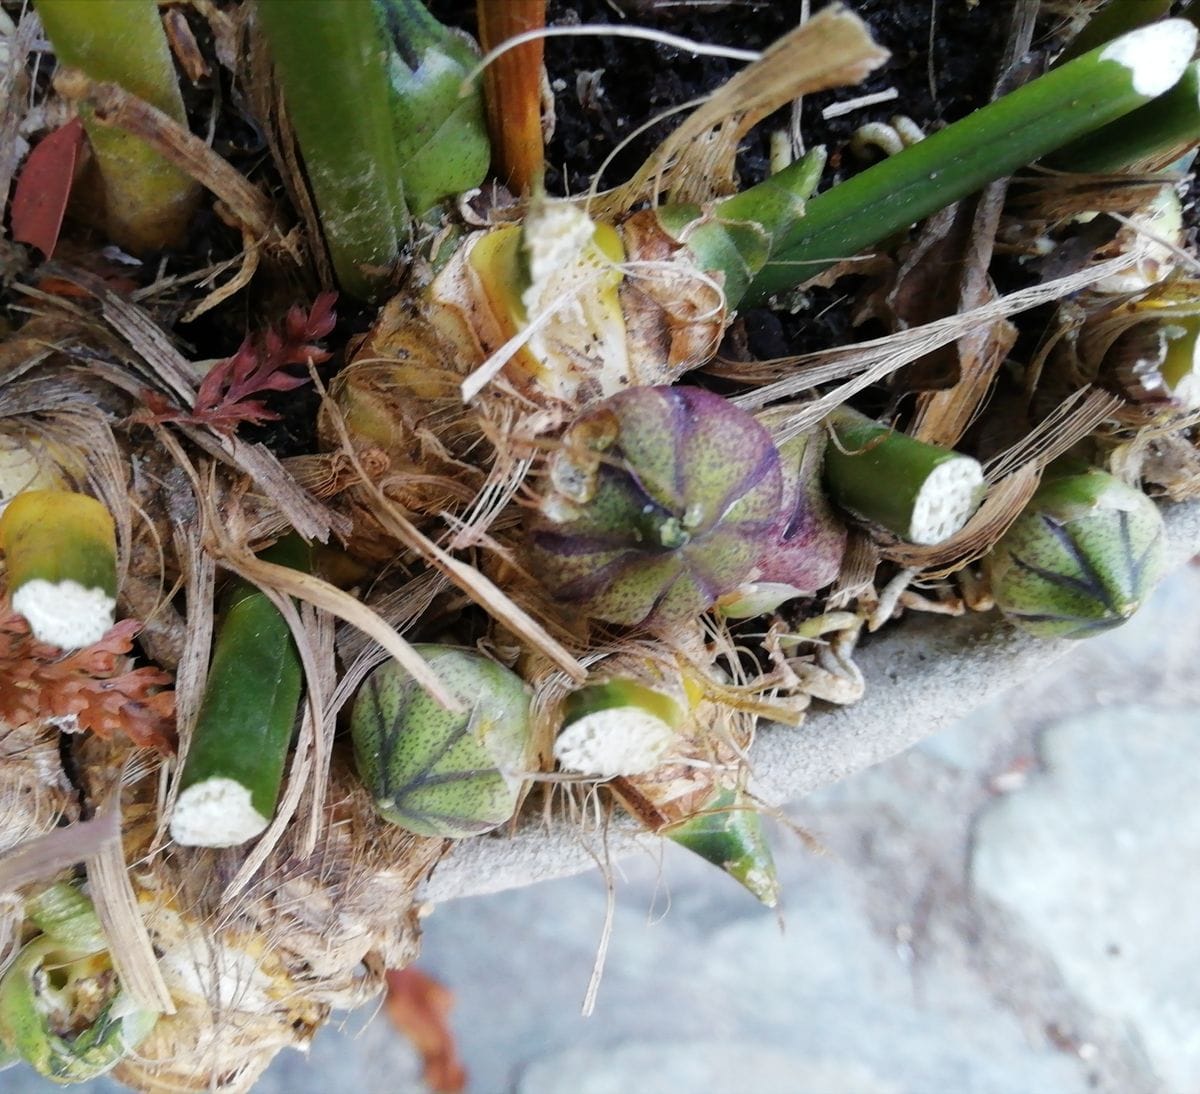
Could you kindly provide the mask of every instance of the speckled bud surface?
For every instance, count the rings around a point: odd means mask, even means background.
[[[767,431],[751,416],[715,394],[685,386],[632,388],[588,407],[567,430],[550,469],[551,487],[529,529],[530,568],[558,599],[577,604],[593,618],[620,625],[663,626],[695,616],[747,577],[777,525],[781,488],[779,456]]]
[[[1163,523],[1158,508],[1146,496],[1102,471],[1091,469],[1079,474],[1049,479],[988,557],[986,568],[997,605],[1011,621],[1037,637],[1082,638],[1121,624],[1135,612],[1162,575],[1164,550]]]
[[[465,714],[448,711],[432,698],[395,661],[382,665],[365,682],[354,703],[351,724],[357,769],[383,818],[420,835],[457,838],[480,834],[509,820],[518,803],[529,740],[529,693],[520,677],[480,654],[448,647],[418,646],[417,650],[427,660],[450,692],[469,705]]]

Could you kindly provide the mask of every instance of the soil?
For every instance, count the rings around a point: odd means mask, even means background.
[[[860,166],[843,152],[852,132],[863,124],[905,113],[927,130],[962,117],[989,100],[1007,29],[1009,5],[974,4],[964,0],[849,0],[845,5],[866,20],[876,40],[891,53],[892,59],[859,86],[807,96],[802,107],[802,132],[807,145],[826,144],[831,154],[820,189],[826,189]],[[556,106],[556,129],[547,149],[547,191],[560,195],[586,190],[606,157],[627,136],[668,109],[709,92],[741,70],[741,63],[723,58],[697,57],[662,44],[619,37],[591,36],[547,39],[544,54]],[[566,25],[591,24],[645,26],[698,40],[762,50],[797,25],[801,16],[801,0],[549,0],[548,23]],[[852,342],[882,332],[852,327],[850,300],[856,280],[848,279],[833,289],[809,289],[798,312],[784,315],[757,308],[742,315],[747,350],[757,358],[778,357]],[[759,125],[738,155],[740,183],[748,186],[766,176],[769,133],[790,123],[787,109]],[[631,175],[678,121],[673,118],[652,126],[629,142],[608,168],[603,181],[611,185]],[[821,112],[832,103],[892,88],[898,93],[892,101],[826,121]],[[429,6],[445,21],[474,30],[474,4],[463,0],[434,0]]]

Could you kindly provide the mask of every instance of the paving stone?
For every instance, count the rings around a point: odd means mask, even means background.
[[[574,1094],[678,1094],[682,1092],[739,1091],[752,1089],[757,1094],[797,1094],[798,1090],[829,1094],[901,1094],[903,1088],[853,1062],[829,1063],[805,1058],[751,1041],[715,1040],[623,1044],[601,1048],[573,1049],[531,1065],[516,1087],[517,1094],[544,1094],[569,1090]]]
[[[1046,773],[989,810],[980,822],[971,872],[978,892],[1011,914],[1014,929],[1053,958],[1065,981],[1082,1003],[1128,1030],[1172,1094],[1190,1094],[1200,1088],[1200,989],[1192,972],[1200,965],[1200,938],[1195,930],[1200,907],[1200,876],[1194,866],[1200,858],[1200,753],[1196,748],[1200,724],[1194,709],[1164,710],[1126,704],[1079,715],[1049,729],[1042,742]]]

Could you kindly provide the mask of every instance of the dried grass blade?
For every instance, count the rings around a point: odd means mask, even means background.
[[[195,396],[191,365],[174,346],[166,334],[146,312],[111,290],[101,278],[88,271],[58,263],[46,263],[41,269],[45,275],[63,279],[85,290],[100,303],[103,318],[112,329],[124,339],[130,349],[149,366],[160,387],[186,406],[190,406]]]
[[[370,636],[392,655],[429,694],[450,711],[462,713],[465,709],[460,701],[447,690],[431,667],[414,651],[412,646],[387,625],[374,611],[349,594],[317,577],[261,560],[245,550],[228,546],[221,550],[221,564],[261,588],[275,590],[308,602],[351,624]]]
[[[397,631],[402,631],[426,612],[435,598],[449,586],[445,575],[433,570],[426,570],[386,597],[370,606]],[[338,634],[337,648],[348,667],[339,680],[330,702],[335,714],[351,699],[369,672],[388,658],[388,654],[361,632],[348,626],[345,634]]]
[[[574,680],[581,682],[586,679],[586,671],[576,658],[535,619],[521,608],[499,587],[476,569],[456,559],[426,536],[407,519],[399,508],[364,471],[354,452],[339,409],[327,400],[331,412],[330,419],[338,431],[343,450],[354,465],[362,485],[373,497],[377,507],[374,514],[376,520],[399,541],[422,557],[494,617],[561,668]]]
[[[253,480],[257,488],[286,518],[286,524],[305,538],[327,541],[333,530],[348,531],[347,521],[316,500],[305,491],[271,451],[261,444],[246,442],[236,437],[222,438],[219,443],[214,440],[214,435],[199,428],[184,426],[183,430],[193,442],[226,460]]]
[[[779,371],[793,373],[733,399],[736,404],[751,411],[776,401],[792,397],[821,383],[852,375],[854,379],[821,397],[804,404],[779,438],[785,440],[813,426],[848,398],[922,356],[957,339],[979,324],[986,324],[1067,296],[1129,266],[1135,259],[1128,255],[1098,264],[1078,273],[1011,293],[971,311],[835,351],[810,354],[778,361]]]
[[[173,526],[173,540],[176,556],[185,580],[187,619],[184,647],[175,674],[176,720],[178,740],[177,752],[172,765],[176,771],[181,771],[189,750],[206,683],[214,629],[215,561],[201,549],[202,530],[193,523],[176,521]],[[152,850],[156,850],[168,831],[179,789],[178,778],[170,782],[159,816]]]
[[[1111,393],[1090,388],[1083,388],[1071,395],[1019,442],[989,462],[985,469],[985,476],[989,482],[996,482],[1028,463],[1036,463],[1040,468],[1071,449],[1076,444],[1094,432],[1097,426],[1123,405],[1123,400]]]
[[[175,166],[214,193],[236,222],[260,241],[276,229],[271,201],[225,159],[168,115],[114,83],[93,81],[78,69],[60,69],[55,76],[55,87],[64,97],[91,108],[93,119],[100,124],[114,127],[139,137]]]
[[[115,810],[100,811],[91,820],[79,821],[25,841],[0,857],[0,894],[13,892],[27,884],[50,877],[81,862],[94,858],[108,842],[120,845],[120,818]]]
[[[137,899],[130,882],[120,839],[105,842],[87,864],[90,895],[108,941],[111,958],[124,987],[139,1006],[173,1015],[175,1008],[157,963],[152,943],[138,910]],[[120,827],[119,784],[97,814],[111,813]]]
[[[601,215],[611,215],[627,210],[634,202],[669,190],[672,201],[705,201],[732,190],[734,183],[734,159],[739,143],[754,124],[801,95],[829,88],[857,84],[890,56],[873,41],[863,21],[836,3],[784,36],[757,60],[731,79],[666,138],[628,183],[600,199]]]

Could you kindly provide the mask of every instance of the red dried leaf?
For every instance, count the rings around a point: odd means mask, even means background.
[[[37,144],[29,154],[15,186],[11,212],[12,235],[16,241],[33,245],[49,259],[55,250],[74,179],[75,166],[84,137],[82,125],[77,117],[54,131]]]
[[[413,1044],[424,1062],[423,1079],[430,1089],[438,1094],[459,1094],[466,1089],[467,1073],[458,1056],[455,1041],[448,1023],[448,1016],[453,1004],[453,995],[444,985],[414,967],[401,970],[390,970],[386,973],[387,991],[385,1005],[388,1016],[395,1027]]]
[[[170,407],[162,397],[148,391],[142,393],[154,421],[179,421],[205,425],[231,435],[241,422],[259,423],[279,418],[255,395],[293,390],[308,382],[309,377],[282,371],[290,366],[323,363],[331,355],[313,343],[331,332],[337,320],[333,307],[337,293],[322,293],[307,312],[299,306],[292,307],[285,318],[283,333],[268,329],[257,342],[248,335],[234,355],[212,366],[199,387],[191,412]]]
[[[89,730],[105,740],[124,735],[136,745],[171,752],[174,745],[174,696],[171,675],[153,667],[130,669],[132,641],[141,627],[140,621],[128,619],[118,622],[98,643],[66,656],[57,648],[32,638],[25,619],[0,602],[0,678],[6,685],[0,689],[0,720],[16,725],[53,718],[67,731]]]

